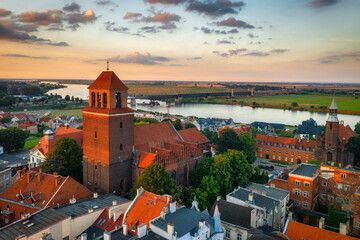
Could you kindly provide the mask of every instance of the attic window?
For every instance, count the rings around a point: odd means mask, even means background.
[[[275,142],[274,145],[275,148],[277,146],[277,142]]]
[[[290,144],[288,144],[287,143],[286,148],[289,148],[290,146]]]
[[[280,143],[279,147],[283,147],[283,143]]]
[[[102,218],[97,222],[97,226],[102,227],[103,225],[106,221],[106,219]]]
[[[271,141],[269,141],[267,145],[270,146],[271,145]]]
[[[294,145],[296,144],[292,145],[292,149],[295,149],[296,145]]]
[[[303,146],[301,144],[299,147],[299,150],[302,150],[303,148]]]

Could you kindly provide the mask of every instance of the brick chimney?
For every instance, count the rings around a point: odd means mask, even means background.
[[[27,173],[26,175],[27,183],[31,182],[30,181],[30,173]]]
[[[21,170],[19,170],[17,171],[18,177],[19,180],[21,177]]]
[[[40,171],[37,176],[38,178],[39,183],[40,182],[42,178],[41,173]]]
[[[59,176],[54,174],[55,186],[58,186],[58,182],[60,182],[58,180]]]

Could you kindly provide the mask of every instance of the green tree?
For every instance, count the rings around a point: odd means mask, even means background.
[[[248,133],[240,133],[238,139],[239,137],[239,144],[237,148],[234,149],[236,150],[243,151],[246,157],[246,159],[248,163],[252,163],[256,161],[256,154],[255,154],[257,150],[255,143],[255,140],[251,138],[250,137]]]
[[[192,123],[189,122],[185,124],[185,129],[191,128],[195,128],[196,126]]]
[[[70,176],[76,180],[81,183],[83,175],[82,170],[83,172],[82,166],[83,152],[81,148],[78,144],[73,138],[63,137],[56,141],[53,150],[46,155],[46,160],[40,164],[40,167],[44,172],[49,173],[57,172],[59,174],[63,176]]]
[[[294,107],[298,107],[298,103],[296,102],[292,102],[292,104],[290,104]]]
[[[358,136],[351,137],[348,142],[347,147],[350,152],[354,154],[354,159],[356,164],[359,165],[360,163],[360,135],[356,135]]]
[[[70,96],[68,95],[66,95],[65,98],[66,101],[70,101]]]
[[[197,196],[197,200],[199,204],[199,208],[202,210],[206,209],[210,210],[220,192],[220,187],[217,182],[214,178],[213,176],[205,176],[202,181],[199,187],[199,188],[196,189],[195,194]]]
[[[283,131],[279,131],[278,133],[280,137],[282,137],[293,138],[294,136],[291,132]]]
[[[71,101],[74,102],[75,100],[74,96],[71,96]]]
[[[4,117],[0,120],[0,122],[3,124],[9,122],[11,122],[11,118],[6,116]]]
[[[200,184],[203,178],[204,177],[210,174],[210,172],[211,168],[214,163],[214,158],[210,157],[206,157],[204,156],[201,161],[197,164],[196,168],[192,171],[192,175],[191,180],[192,184],[194,187],[198,187]]]
[[[205,128],[205,129],[201,131],[210,141],[212,143],[217,143],[218,141],[218,134],[215,132],[210,131],[208,128]]]
[[[136,189],[142,187],[146,190],[159,195],[167,194],[174,195],[177,193],[177,190],[175,182],[170,176],[168,172],[166,172],[165,168],[155,163],[153,163],[148,166],[137,180],[134,187],[131,191],[131,196],[132,198],[136,196]]]
[[[231,168],[230,159],[226,157],[222,154],[216,156],[215,161],[211,169],[211,171],[210,175],[215,179],[218,184],[220,188],[220,193],[223,197],[224,196],[232,190],[233,186],[233,180],[231,172]]]
[[[234,130],[230,129],[224,129],[224,130],[220,132],[220,136],[218,140],[218,144],[216,150],[218,151],[216,152],[222,153],[226,152],[229,149],[236,149],[239,147],[240,141],[237,134]]]
[[[9,152],[17,150],[23,149],[26,140],[29,136],[30,135],[29,131],[23,131],[22,129],[14,127],[9,127],[11,128],[0,130],[0,146],[3,146],[5,152]]]
[[[176,130],[182,130],[183,128],[182,123],[181,125],[181,120],[179,119],[177,119],[173,122],[172,123]]]
[[[257,134],[261,134],[261,133],[257,128],[253,127],[251,127],[252,129],[252,137],[255,138]]]
[[[358,122],[357,123],[355,126],[354,132],[360,135],[360,121]]]
[[[81,105],[83,103],[83,99],[80,99],[79,102]]]

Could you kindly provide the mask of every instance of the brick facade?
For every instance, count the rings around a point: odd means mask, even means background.
[[[305,163],[315,159],[315,141],[310,140],[290,138],[262,135],[258,134],[256,137],[257,157],[260,158],[291,163]]]

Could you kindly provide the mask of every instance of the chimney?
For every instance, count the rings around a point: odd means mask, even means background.
[[[137,196],[139,196],[143,193],[144,189],[141,187],[137,189]]]
[[[82,235],[81,233],[81,240],[87,240],[87,233],[83,233]]]
[[[96,192],[94,193],[93,194],[93,198],[97,198],[98,197],[98,193]]]
[[[142,224],[137,227],[138,237],[139,239],[145,236],[146,236],[147,228],[147,223],[144,223]]]
[[[76,203],[76,198],[74,198],[74,194],[73,196],[69,201],[70,204],[72,204]]]
[[[21,177],[21,170],[19,170],[17,171],[18,175],[18,179],[22,178]]]
[[[28,172],[26,175],[27,183],[31,182],[30,181],[30,174]]]
[[[117,205],[117,201],[115,200],[113,201],[112,202],[113,207],[114,206]]]
[[[251,202],[253,202],[253,192],[251,189],[248,196],[248,201]]]
[[[41,179],[41,172],[39,172],[37,178],[38,176],[38,180],[40,183]]]
[[[59,183],[58,178],[59,176],[54,174],[55,186],[58,186],[58,181]]]
[[[320,229],[324,229],[325,221],[325,220],[322,216],[319,221],[319,227]]]
[[[104,235],[103,236],[104,238],[102,239],[107,240],[111,240],[111,235],[108,231],[104,231]]]
[[[339,233],[343,235],[347,235],[348,231],[347,232],[347,227],[346,223],[340,223],[340,228]]]
[[[88,213],[92,213],[93,212],[93,208],[91,207],[88,209]]]
[[[171,219],[170,221],[167,225],[167,232],[172,235],[174,232],[174,227],[171,222]]]
[[[123,235],[126,236],[127,236],[128,232],[128,225],[125,221],[122,226],[123,226]]]
[[[289,220],[292,220],[293,216],[293,213],[291,212],[289,212],[288,216]]]
[[[176,201],[175,200],[171,202],[170,203],[170,213],[172,213],[176,212]]]

